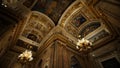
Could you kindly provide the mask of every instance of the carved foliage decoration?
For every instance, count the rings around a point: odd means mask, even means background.
[[[77,36],[78,32],[77,31],[72,25],[68,24],[67,24],[65,28],[67,31],[75,37]]]

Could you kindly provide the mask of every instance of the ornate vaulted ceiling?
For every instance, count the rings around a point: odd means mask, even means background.
[[[74,0],[38,0],[32,9],[32,10],[36,10],[45,14],[51,18],[54,22],[57,26],[57,24],[59,19],[63,13],[66,9],[67,7],[68,9],[68,6],[72,3],[73,3]]]
[[[95,42],[100,40],[105,37],[110,35],[111,32],[108,26],[108,23],[106,27],[106,22],[109,22],[102,19],[103,15],[101,11],[99,11],[91,6],[88,6],[91,1],[93,5],[93,3],[98,1],[99,0],[92,1],[92,0],[88,2],[85,0],[64,0],[18,0],[2,0],[2,7],[8,8],[12,10],[17,13],[18,18],[21,17],[23,21],[22,22],[20,25],[16,26],[16,27],[20,29],[15,31],[18,31],[18,34],[15,35],[21,35],[15,39],[19,41],[17,41],[17,45],[26,48],[28,44],[35,46],[34,49],[34,51],[41,45],[52,35],[56,33],[61,33],[61,32],[68,38],[74,42],[72,43],[76,43],[76,39],[78,38],[78,35],[82,35],[80,36],[83,37],[90,40],[90,41]],[[22,46],[25,44],[26,46]],[[22,28],[19,28],[20,26]],[[14,44],[16,44],[15,42]]]
[[[98,13],[100,12],[93,13],[94,11],[88,7],[85,3],[85,2],[77,0],[73,2],[72,0],[61,0],[63,1],[57,0],[39,0],[34,2],[34,5],[31,12],[30,10],[29,13],[23,21],[22,24],[24,25],[19,25],[16,27],[20,27],[21,31],[20,30],[16,30],[21,33],[16,34],[17,35],[19,34],[19,37],[15,39],[18,41],[14,44],[17,45],[14,47],[19,47],[26,48],[29,46],[27,45],[33,46],[33,51],[37,51],[42,46],[46,45],[46,43],[51,37],[54,38],[50,40],[53,40],[57,38],[60,36],[54,36],[52,35],[60,34],[62,35],[71,42],[75,45],[79,34],[83,39],[83,37],[87,39],[88,39],[94,43],[98,42],[105,37],[108,39],[110,37],[110,33],[112,33],[107,24],[107,27],[106,24],[107,22],[98,17],[101,17],[97,15],[99,15]],[[28,3],[27,5],[23,4],[24,5],[28,7]],[[24,3],[27,2],[26,0]],[[29,8],[31,7],[30,5]],[[16,49],[18,48],[13,48]]]
[[[0,3],[2,3],[1,7],[7,10],[11,9],[13,14],[9,13],[5,16],[9,19],[10,17],[8,16],[13,15],[11,18],[11,19],[15,17],[18,18],[16,22],[19,21],[19,22],[14,24],[9,31],[5,33],[5,38],[4,36],[2,40],[0,37],[0,51],[2,52],[6,51],[4,49],[10,46],[12,46],[8,52],[7,54],[11,57],[7,56],[11,62],[12,61],[11,58],[14,58],[13,55],[17,57],[18,55],[26,49],[30,49],[27,47],[32,46],[33,56],[38,58],[41,56],[41,53],[45,53],[49,47],[52,48],[51,46],[59,46],[57,42],[59,42],[61,47],[61,45],[63,45],[63,49],[67,49],[70,50],[78,55],[81,55],[79,51],[79,50],[76,49],[76,43],[79,35],[81,35],[81,37],[87,39],[93,43],[93,50],[101,47],[111,42],[111,40],[115,39],[117,35],[117,31],[114,28],[115,24],[113,27],[114,21],[117,25],[120,24],[115,22],[119,20],[114,20],[120,17],[118,13],[118,17],[114,19],[108,13],[108,17],[107,18],[107,11],[103,9],[106,5],[103,4],[105,3],[99,2],[101,3],[96,5],[98,6],[93,6],[98,0],[52,0],[2,0]],[[12,23],[8,20],[2,18],[6,18],[4,16],[7,11],[6,10],[5,14],[3,10],[0,10],[1,13],[0,14],[4,13],[4,15],[2,15],[0,19],[4,19],[0,21],[0,24],[2,21],[2,25],[1,23],[0,26],[4,26],[3,25],[7,27],[4,20],[7,20],[7,22]],[[118,11],[111,11],[113,13]],[[9,53],[9,51],[13,53],[13,54]],[[111,8],[106,8],[107,10]],[[104,15],[104,11],[106,14],[106,15]],[[1,35],[4,33],[2,32],[0,35]],[[6,58],[6,63],[8,62]],[[104,5],[104,6],[101,7],[101,5]],[[98,1],[102,1],[104,0],[100,0]],[[91,55],[95,56],[94,54]],[[1,29],[3,28],[1,27],[0,27]],[[61,51],[61,49],[58,50]],[[113,16],[114,18],[114,13]],[[49,49],[48,52],[49,54]],[[98,53],[100,52],[99,50]],[[19,18],[20,16],[20,20]]]
[[[15,40],[18,40],[16,45],[26,48],[28,44],[33,45],[34,47],[34,51],[43,44],[45,40],[47,40],[52,34],[61,32],[60,33],[62,32],[66,37],[70,39],[76,43],[76,39],[78,38],[78,35],[81,35],[81,37],[86,37],[84,38],[91,40],[89,41],[95,42],[109,35],[111,32],[106,24],[103,23],[107,22],[101,19],[103,18],[100,18],[102,13],[98,11],[91,7],[89,8],[87,5],[86,0],[83,1],[79,0],[74,1],[74,0],[37,0],[25,0],[15,1],[11,0],[9,1],[6,0],[2,1],[4,5],[3,6],[7,5],[8,6],[5,8],[10,8],[15,11],[18,15],[18,16],[23,18],[22,26],[20,26],[21,31],[17,30],[18,31],[20,32],[19,37]],[[18,24],[17,28],[19,26]]]

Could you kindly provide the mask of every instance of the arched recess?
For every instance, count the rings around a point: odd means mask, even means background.
[[[95,48],[101,47],[99,46],[103,45],[113,39],[114,39],[115,36],[111,29],[110,25],[107,24],[107,22],[100,20],[95,20],[91,21],[88,21],[90,22],[81,25],[79,31],[79,36],[80,34],[82,39],[83,38],[87,39],[92,42],[94,47],[93,46],[93,50]]]
[[[22,47],[25,48],[29,47],[27,46],[29,45],[33,46],[33,48],[36,48],[32,50],[36,51],[38,50],[34,50],[38,48],[40,43],[45,37],[45,36],[49,34],[49,33],[52,29],[53,27],[54,29],[55,25],[51,19],[47,16],[44,14],[37,11],[32,11],[30,15],[25,22],[24,26],[22,30],[18,39],[18,41],[22,40],[21,41],[25,44],[24,47],[22,46],[24,45],[18,45]],[[16,42],[16,45],[20,43],[18,42],[17,44]]]
[[[78,37],[81,33],[83,38],[84,36],[84,38],[89,40],[95,44],[95,45],[99,44],[97,45],[104,45],[99,43],[103,41],[101,40],[105,41],[104,44],[111,40],[111,39],[115,38],[115,33],[112,31],[114,30],[111,25],[109,21],[106,20],[108,19],[103,19],[103,17],[99,17],[98,19],[98,16],[91,10],[93,9],[91,9],[82,1],[80,1],[76,0],[73,4],[72,3],[63,14],[60,19],[58,24],[66,30],[66,32],[67,32],[72,36],[76,38],[78,38]]]
[[[81,24],[85,24],[90,22],[88,21],[95,20],[96,20],[96,16],[95,15],[88,7],[83,1],[77,0],[71,4],[63,14],[60,19],[58,24],[62,27],[66,29],[65,30],[73,36],[77,38],[79,34],[79,32],[78,32],[81,27],[82,26],[84,26]]]
[[[43,59],[39,60],[38,67],[41,68],[41,67],[43,60],[41,60]]]
[[[79,61],[78,60],[75,56],[72,56],[71,58],[70,65],[71,63],[71,68],[82,68]]]
[[[96,21],[97,22],[91,22],[88,24],[84,25],[84,27],[81,27],[79,34],[79,36],[80,34],[82,38],[86,36],[101,26],[101,23]]]

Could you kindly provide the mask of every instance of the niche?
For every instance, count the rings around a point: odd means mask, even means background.
[[[112,58],[101,62],[103,68],[120,68],[120,62],[114,57]]]
[[[75,56],[72,56],[71,59],[71,68],[82,68],[78,60]]]

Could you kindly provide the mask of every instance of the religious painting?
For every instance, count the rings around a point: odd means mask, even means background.
[[[87,21],[85,17],[80,14],[80,15],[77,16],[73,18],[72,22],[71,23],[77,27],[80,27],[81,23],[82,24],[86,21]]]

